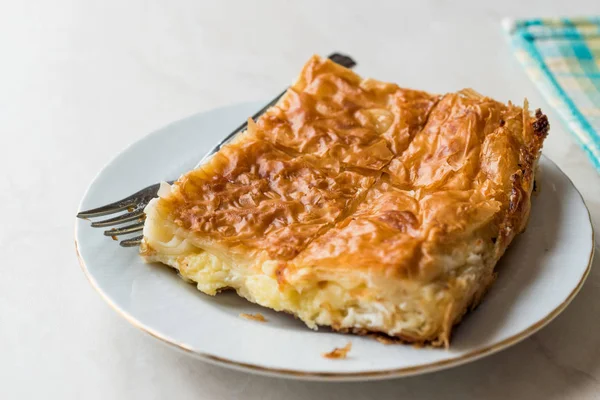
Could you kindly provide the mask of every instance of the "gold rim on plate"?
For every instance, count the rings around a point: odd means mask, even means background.
[[[291,378],[313,380],[347,380],[384,379],[414,375],[428,372],[432,372],[452,366],[458,366],[469,361],[474,361],[485,356],[490,355],[517,343],[541,329],[559,315],[569,304],[580,290],[590,272],[595,250],[595,233],[589,210],[581,194],[572,181],[553,161],[546,157],[548,161],[564,175],[579,196],[587,212],[591,230],[591,249],[587,266],[585,271],[577,285],[562,303],[540,320],[518,333],[501,341],[454,358],[444,360],[416,366],[377,371],[337,373],[333,372],[309,372],[287,369],[271,368],[249,363],[245,363],[197,351],[182,343],[177,342],[155,331],[142,323],[118,307],[98,286],[95,280],[90,274],[84,261],[80,254],[77,238],[77,219],[75,226],[75,249],[79,263],[86,277],[92,286],[110,306],[120,315],[137,328],[173,347],[202,360],[234,369],[266,375],[277,375]]]

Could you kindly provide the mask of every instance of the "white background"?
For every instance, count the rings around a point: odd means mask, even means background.
[[[544,151],[570,176],[587,201],[596,227],[600,224],[600,178],[513,57],[503,36],[499,21],[506,16],[528,17],[600,14],[598,1],[412,1],[408,2],[360,1],[140,1],[5,1],[0,2],[0,202],[3,217],[0,226],[0,399],[230,399],[332,399],[527,398],[531,399],[600,398],[600,266],[598,261],[581,293],[561,316],[536,335],[517,346],[470,365],[428,375],[384,382],[340,384],[296,382],[255,376],[208,365],[175,352],[135,329],[102,302],[79,269],[73,246],[73,225],[78,203],[91,179],[118,151],[149,132],[192,113],[236,102],[271,98],[293,79],[311,53],[347,52],[359,62],[358,73],[438,93],[470,87],[499,100],[521,102],[524,97],[545,110],[554,125]]]

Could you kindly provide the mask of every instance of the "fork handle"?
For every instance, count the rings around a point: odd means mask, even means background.
[[[203,164],[205,160],[220,150],[225,145],[231,141],[237,134],[247,129],[248,124],[247,120],[228,135],[208,152],[203,157],[196,166],[196,168]],[[351,57],[338,53],[332,53],[327,57],[332,61],[347,68],[352,68],[357,64]],[[287,92],[288,88],[286,88],[265,106],[250,117],[255,120],[265,113],[268,109],[276,104],[283,96]]]

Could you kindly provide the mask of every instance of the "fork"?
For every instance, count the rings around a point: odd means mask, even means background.
[[[96,208],[79,212],[76,218],[86,219],[119,213],[125,210],[128,211],[114,217],[92,222],[91,226],[95,228],[101,228],[110,227],[128,222],[135,222],[131,224],[116,228],[112,228],[104,231],[104,235],[111,237],[116,241],[118,236],[131,234],[143,231],[145,217],[144,210],[146,206],[156,196],[161,183],[158,183],[147,187],[121,200]],[[239,133],[243,131],[247,128],[247,122],[244,122],[216,145],[207,153],[204,156],[196,166],[197,169],[206,159],[220,150],[223,146],[229,142]],[[334,53],[328,56],[330,60],[347,68],[351,68],[356,65],[355,61],[348,56],[338,53]],[[257,119],[271,107],[287,92],[287,88],[252,116],[253,121]],[[143,235],[123,239],[119,244],[123,247],[135,247],[140,245]],[[175,181],[168,181],[170,185]]]

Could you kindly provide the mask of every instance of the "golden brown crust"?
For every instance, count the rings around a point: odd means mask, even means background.
[[[400,154],[423,125],[438,97],[423,92],[401,88],[394,84],[362,79],[352,72],[328,60],[313,57],[304,67],[299,78],[279,103],[257,121],[261,138],[293,153],[310,154],[345,165],[379,170],[390,161],[395,154]]]
[[[398,290],[387,281],[434,286],[439,293],[431,302],[439,320],[421,332],[393,331],[393,335],[403,341],[448,346],[452,329],[469,308],[479,303],[494,279],[494,266],[515,236],[526,227],[536,164],[549,127],[547,119],[538,109],[533,119],[526,108],[503,104],[468,90],[440,97],[358,77],[353,72],[314,56],[284,98],[255,123],[250,122],[248,132],[221,150],[204,166],[181,177],[170,194],[157,202],[158,213],[193,236],[194,245],[210,253],[221,254],[257,269],[269,261],[279,290],[300,280],[318,279],[317,286],[327,287],[327,276],[340,276],[341,271],[366,273],[377,290],[372,292],[361,286],[350,291],[357,298],[381,300],[396,298]],[[368,335],[377,330],[344,326],[339,321],[330,323],[334,329]],[[334,314],[335,309],[326,302],[320,307]]]
[[[373,182],[375,177],[350,171],[335,170],[322,165],[310,156],[291,157],[267,143],[250,137],[234,145],[228,146],[201,168],[191,172],[178,181],[176,194],[163,203],[174,222],[187,230],[194,232],[203,240],[217,243],[235,253],[258,252],[264,250],[271,259],[286,260],[292,258],[313,238],[347,212]]]
[[[446,95],[434,108],[423,130],[417,134],[407,150],[390,162],[384,173],[371,188],[357,210],[310,244],[293,262],[298,265],[317,265],[332,268],[349,265],[360,265],[366,268],[384,268],[388,274],[425,280],[439,279],[444,272],[444,265],[447,261],[442,255],[477,246],[494,247],[503,251],[521,227],[511,228],[516,224],[525,224],[529,206],[530,182],[533,171],[533,163],[538,157],[543,135],[529,133],[534,128],[531,123],[522,124],[526,117],[521,108],[510,105],[506,106],[487,98],[459,93]]]

